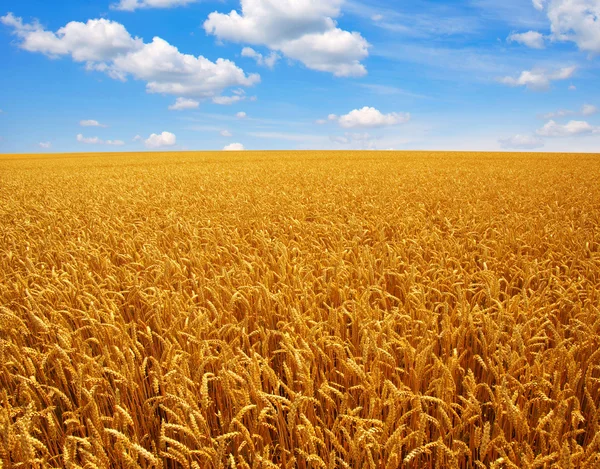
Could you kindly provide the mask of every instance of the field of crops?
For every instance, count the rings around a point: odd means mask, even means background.
[[[600,155],[354,152],[206,153],[0,156],[0,468],[444,468],[600,468]]]

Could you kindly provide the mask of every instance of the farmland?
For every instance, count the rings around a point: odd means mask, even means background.
[[[0,155],[0,460],[2,469],[31,468],[494,468],[600,468],[600,156],[591,154],[332,152],[187,153],[88,154],[84,155]]]

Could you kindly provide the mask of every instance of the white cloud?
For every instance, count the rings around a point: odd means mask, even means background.
[[[200,0],[120,0],[120,2],[111,5],[111,9],[126,11],[135,11],[136,9],[149,8],[170,8],[187,5],[198,1]]]
[[[551,120],[535,132],[539,135],[547,137],[564,137],[587,134],[600,133],[600,127],[595,127],[584,121],[577,121],[573,120],[563,125],[559,124],[552,120]]]
[[[227,130],[221,130],[220,133],[221,136],[226,137],[231,137],[233,136],[231,132]]]
[[[257,52],[253,49],[249,47],[243,47],[241,54],[244,57],[249,57],[254,59],[258,65],[267,67],[272,69],[277,62],[281,57],[277,52],[272,52],[267,56],[263,56],[263,54]]]
[[[573,91],[577,89],[575,85],[571,85],[567,88],[571,91]]]
[[[100,127],[105,128],[108,126],[103,124],[102,124],[95,120],[83,120],[78,124],[83,127]]]
[[[357,32],[351,32],[340,29],[334,19],[340,15],[343,0],[279,0],[275,2],[271,0],[241,0],[241,14],[234,10],[227,14],[212,12],[204,24],[205,31],[223,40],[268,46],[272,50],[280,52],[287,57],[301,62],[310,69],[332,73],[337,76],[362,76],[367,73],[365,67],[360,62],[368,56],[369,43]]]
[[[76,138],[78,142],[86,144],[102,144],[105,142],[98,137],[85,137],[81,134],[78,134]]]
[[[509,77],[509,76],[500,79],[500,82],[514,87],[521,86],[525,86],[530,89],[535,90],[545,90],[549,88],[551,81],[564,80],[570,78],[576,70],[576,67],[572,66],[570,67],[566,67],[554,72],[548,72],[544,70],[539,70],[523,71],[518,78]]]
[[[230,105],[243,100],[246,98],[243,96],[238,95],[234,95],[232,96],[217,96],[212,98],[212,100],[215,104],[224,105]]]
[[[371,20],[375,22],[379,22],[380,21],[385,17],[381,14],[375,14],[371,16]]]
[[[247,114],[245,112],[241,111],[237,113],[236,116],[239,119],[243,119],[247,117]]]
[[[136,135],[132,140],[135,142],[142,141],[143,139],[143,137],[139,135]]]
[[[240,143],[231,143],[223,148],[223,151],[243,151],[245,150],[244,146]]]
[[[156,36],[151,43],[145,44],[143,48],[123,56],[119,56],[114,59],[114,67],[122,72],[130,74],[139,79],[147,81],[147,91],[151,93],[163,93],[189,96],[212,97],[226,88],[234,86],[251,86],[261,81],[257,74],[247,75],[231,61],[219,58],[216,62],[212,62],[204,57],[184,54],[180,53],[177,48]]]
[[[195,56],[181,53],[178,49],[159,37],[154,37],[151,43],[144,43],[141,38],[133,38],[121,24],[104,19],[93,19],[86,23],[71,22],[56,32],[47,31],[38,23],[27,24],[10,13],[4,17],[0,17],[0,21],[14,29],[14,33],[20,40],[20,47],[31,52],[39,52],[51,57],[70,56],[74,61],[86,63],[86,70],[104,72],[114,79],[125,80],[129,77],[145,81],[147,92],[171,94],[178,96],[205,97],[213,97],[230,87],[251,86],[260,82],[260,76],[256,74],[247,75],[231,61],[220,58],[213,62],[202,56]]]
[[[154,133],[150,135],[148,139],[145,140],[145,144],[147,148],[159,148],[167,146],[174,146],[176,143],[176,136],[172,133],[166,131],[159,134]]]
[[[600,1],[596,0],[532,0],[535,7],[541,11],[545,11],[550,21],[552,38],[557,41],[570,41],[576,43],[580,50],[595,53],[600,53]]]
[[[121,140],[108,140],[105,142],[107,145],[120,146],[125,145],[125,142]]]
[[[543,141],[537,137],[532,135],[526,135],[518,134],[514,136],[509,138],[499,139],[499,142],[502,148],[509,149],[531,149],[543,147],[544,145]]]
[[[193,99],[181,98],[181,97],[176,99],[176,102],[168,107],[169,110],[182,111],[182,110],[197,109],[199,106],[199,102]]]
[[[143,41],[139,38],[133,38],[121,24],[104,19],[91,19],[87,23],[71,22],[61,28],[55,33],[44,30],[40,23],[24,24],[21,18],[9,13],[5,16],[0,17],[0,21],[6,25],[14,28],[14,34],[21,38],[20,48],[32,52],[38,52],[51,56],[69,55],[77,62],[101,62],[110,60],[117,56],[143,47]]]
[[[527,46],[534,49],[543,49],[545,46],[544,41],[544,37],[541,33],[534,31],[530,31],[523,33],[513,33],[508,36],[507,41],[510,42],[516,42]]]
[[[48,149],[51,148],[52,145],[51,142],[41,142],[37,145],[40,145],[38,146],[44,149]]]
[[[369,44],[359,33],[345,31],[335,27],[323,33],[309,34],[295,40],[287,42],[281,46],[281,51],[288,57],[299,60],[309,68],[320,71],[329,72],[339,77],[359,77],[367,74],[366,68],[359,61],[367,57]]]
[[[319,125],[323,125],[327,123],[327,120],[323,119],[319,119],[314,122]]]
[[[343,116],[337,116],[333,114],[328,115],[328,119],[331,121],[337,120],[340,126],[344,128],[366,127],[379,127],[395,125],[404,123],[410,120],[410,113],[395,113],[384,114],[372,107],[364,107],[361,109],[356,109]]]
[[[595,114],[598,112],[598,108],[596,106],[589,104],[584,104],[581,110],[581,114],[585,116],[590,116]]]

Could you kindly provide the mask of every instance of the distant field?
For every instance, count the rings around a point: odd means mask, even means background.
[[[0,155],[0,468],[416,468],[600,468],[600,155],[382,152],[193,153],[73,155]]]

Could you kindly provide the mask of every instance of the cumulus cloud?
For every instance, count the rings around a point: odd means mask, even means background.
[[[223,151],[243,151],[245,150],[244,146],[240,143],[231,143],[223,148]]]
[[[236,116],[239,119],[244,119],[248,116],[247,115],[245,112],[241,111],[237,113]]]
[[[581,110],[581,114],[585,116],[590,116],[595,114],[598,112],[598,108],[596,106],[589,104],[584,104]]]
[[[102,124],[95,120],[84,120],[80,121],[80,126],[85,127],[100,127],[105,128],[108,126],[103,124]]]
[[[259,66],[265,66],[272,69],[277,62],[280,58],[280,55],[276,52],[271,52],[267,57],[262,54],[249,47],[245,47],[242,49],[241,56],[246,57],[253,58]]]
[[[220,135],[224,137],[231,137],[233,136],[231,132],[228,130],[222,130],[221,132],[220,130]]]
[[[137,135],[132,139],[134,142],[138,142],[143,140],[143,137],[139,135]]]
[[[596,0],[532,0],[534,5],[537,9],[546,13],[550,23],[552,40],[561,41],[570,41],[575,43],[580,50],[589,52],[595,54],[600,53],[600,1]]]
[[[148,139],[145,140],[145,144],[147,148],[155,149],[163,147],[174,146],[176,143],[176,137],[173,133],[164,131],[160,134],[151,134]]]
[[[204,24],[204,30],[222,40],[266,46],[290,58],[301,62],[310,69],[332,73],[337,76],[364,76],[367,72],[361,61],[368,56],[369,43],[357,32],[350,32],[338,28],[335,20],[341,13],[342,0],[279,0],[275,2],[271,0],[241,0],[241,13],[234,10],[227,14],[212,12]]]
[[[120,146],[125,145],[125,142],[121,140],[108,140],[105,142],[107,145]]]
[[[90,19],[87,23],[71,22],[54,33],[46,30],[37,22],[29,24],[23,23],[22,18],[16,17],[10,12],[5,16],[0,18],[0,22],[13,28],[13,32],[21,40],[20,47],[25,50],[32,52],[39,52],[52,57],[69,55],[77,62],[101,62],[142,47],[144,42],[138,38],[133,38],[121,24],[104,19]]]
[[[195,3],[199,0],[120,0],[119,3],[112,4],[110,8],[112,9],[124,11],[135,11],[136,9],[151,8],[171,8],[181,6],[185,6],[192,3]]]
[[[565,124],[559,124],[552,120],[551,120],[535,132],[539,135],[547,137],[565,137],[596,133],[600,133],[600,127],[595,127],[584,121],[578,121],[572,120]]]
[[[345,115],[339,116],[331,113],[328,117],[328,121],[337,121],[340,126],[344,128],[352,128],[361,127],[365,128],[374,127],[381,127],[395,125],[405,123],[410,120],[410,113],[395,113],[384,114],[375,108],[371,107],[364,107],[361,109],[356,109]]]
[[[544,145],[543,141],[537,137],[532,135],[526,135],[518,134],[509,138],[500,139],[499,142],[502,148],[509,149],[531,149],[543,147]]]
[[[176,99],[176,102],[168,107],[169,110],[180,111],[192,109],[197,109],[199,106],[199,102],[193,99],[181,98],[181,97]]]
[[[541,33],[534,31],[529,31],[524,33],[513,33],[508,36],[507,41],[510,42],[516,42],[524,45],[531,48],[536,49],[543,49],[545,46],[544,41],[544,37]]]
[[[508,76],[500,79],[500,82],[513,87],[524,86],[533,90],[544,90],[548,89],[552,81],[564,80],[570,78],[576,70],[576,67],[572,66],[570,67],[565,67],[553,72],[549,72],[544,70],[538,70],[524,71],[516,78]]]
[[[40,145],[38,146],[44,149],[48,149],[51,148],[52,145],[51,142],[41,142],[37,145]]]
[[[195,56],[181,53],[178,49],[159,37],[154,37],[151,43],[146,43],[140,38],[131,36],[122,24],[105,19],[91,19],[87,23],[71,22],[56,32],[46,30],[38,23],[25,24],[21,19],[10,13],[0,18],[1,22],[13,28],[13,32],[19,39],[19,45],[23,50],[42,53],[50,57],[70,56],[75,62],[85,63],[86,69],[105,73],[114,79],[125,80],[129,77],[146,82],[146,88],[148,93],[160,93],[192,97],[214,97],[229,87],[252,86],[261,81],[258,74],[248,75],[231,61],[220,58],[213,62],[202,56]]]
[[[164,93],[185,96],[212,97],[224,89],[234,86],[251,86],[261,81],[257,74],[247,75],[231,61],[219,58],[216,62],[212,62],[204,57],[184,54],[180,53],[177,48],[156,36],[151,43],[145,44],[143,48],[125,55],[117,56],[113,62],[115,69],[147,82],[147,91],[151,93]]]

